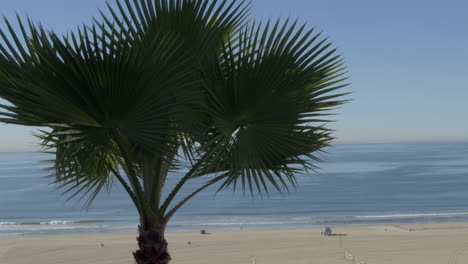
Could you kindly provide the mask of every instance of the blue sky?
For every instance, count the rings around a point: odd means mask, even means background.
[[[321,31],[332,40],[346,60],[352,85],[347,88],[354,93],[349,98],[354,100],[340,109],[331,128],[336,129],[336,143],[361,143],[419,141],[468,141],[468,1],[431,1],[423,0],[363,1],[335,0],[323,1],[301,0],[253,0],[252,15],[257,19],[288,17],[298,18]],[[88,23],[92,17],[98,15],[97,8],[105,8],[105,0],[2,0],[0,14],[13,18],[15,11],[22,15],[28,15],[35,21],[60,32],[64,32],[82,23]],[[33,129],[7,125],[0,125],[0,151],[21,151],[37,149],[35,138],[30,134]]]

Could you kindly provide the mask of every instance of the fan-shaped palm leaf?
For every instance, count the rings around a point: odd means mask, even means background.
[[[311,161],[318,160],[314,153],[328,144],[332,138],[328,130],[322,126],[324,122],[330,122],[323,116],[331,113],[327,112],[345,102],[339,98],[345,93],[332,93],[346,85],[342,83],[346,78],[341,57],[336,54],[336,50],[328,48],[329,44],[326,40],[318,41],[320,34],[314,34],[313,30],[305,31],[305,26],[297,27],[296,22],[290,24],[277,21],[271,25],[270,21],[265,25],[250,25],[236,37],[236,42],[226,41],[218,67],[213,69],[206,78],[206,94],[210,96],[207,112],[210,116],[210,128],[201,147],[202,151],[209,152],[216,148],[210,160],[199,174],[230,170],[230,175],[224,185],[236,184],[239,180],[252,191],[254,186],[259,191],[267,191],[268,182],[281,192],[281,187],[287,187],[287,183],[294,183],[294,172],[301,166],[305,168],[313,168]]]

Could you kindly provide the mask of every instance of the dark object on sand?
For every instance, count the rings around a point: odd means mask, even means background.
[[[329,227],[324,227],[323,231],[320,233],[325,236],[329,236],[332,235],[332,229]]]
[[[201,232],[201,234],[205,235],[206,234],[207,234],[205,229],[202,229]]]

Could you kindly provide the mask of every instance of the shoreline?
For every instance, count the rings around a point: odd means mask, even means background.
[[[201,229],[209,230],[214,232],[247,231],[282,230],[313,229],[321,229],[326,226],[337,228],[372,227],[392,226],[411,231],[423,230],[423,226],[438,227],[450,226],[450,229],[468,229],[468,221],[464,220],[458,221],[431,221],[397,222],[391,223],[387,222],[377,223],[338,223],[338,222],[313,225],[308,224],[296,225],[285,224],[283,227],[276,225],[274,227],[268,226],[255,226],[255,224],[240,224],[235,228],[210,228],[210,226],[199,226],[200,229],[194,229],[186,230],[182,229],[174,230],[169,226],[165,233],[199,233]],[[62,227],[62,228],[46,230],[42,233],[34,233],[37,231],[26,230],[26,232],[22,232],[18,230],[13,233],[2,233],[0,229],[0,239],[4,237],[37,237],[60,236],[89,235],[120,235],[137,234],[137,223],[132,227],[97,227],[93,229],[83,226],[79,228],[75,228],[65,229],[68,227],[64,224],[57,224],[56,227]],[[107,222],[102,220],[97,221],[89,220],[80,220],[79,223],[98,222]],[[30,224],[18,224],[21,226],[27,226]],[[42,226],[43,224],[35,224],[32,226]],[[50,224],[44,224],[46,228]],[[110,220],[112,223],[117,221]]]
[[[453,223],[352,226],[332,226],[334,236],[325,237],[320,234],[321,228],[316,227],[306,228],[296,228],[224,231],[208,230],[209,235],[202,235],[198,232],[168,232],[166,236],[173,259],[172,263],[182,264],[223,263],[228,264],[249,263],[251,256],[260,264],[301,263],[327,263],[331,264],[350,263],[345,257],[345,252],[369,263],[435,264],[442,263],[468,263],[468,222],[457,222]],[[135,233],[105,234],[89,234],[30,236],[0,237],[0,263],[11,264],[36,263],[40,264],[53,263],[94,263],[98,264],[113,263],[132,263],[132,253],[136,248],[136,231]]]

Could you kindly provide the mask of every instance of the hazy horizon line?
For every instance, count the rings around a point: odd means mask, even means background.
[[[341,142],[338,142],[330,144],[330,147],[333,147],[335,145],[356,145],[387,144],[385,145],[392,144],[413,144],[436,143],[468,143],[468,139],[451,139],[447,140],[412,140],[390,141],[384,141],[354,142],[345,141]],[[42,152],[45,152],[45,150],[35,149],[30,149],[26,150],[22,149],[24,150],[0,150],[0,153],[32,153],[36,152],[38,153]]]

